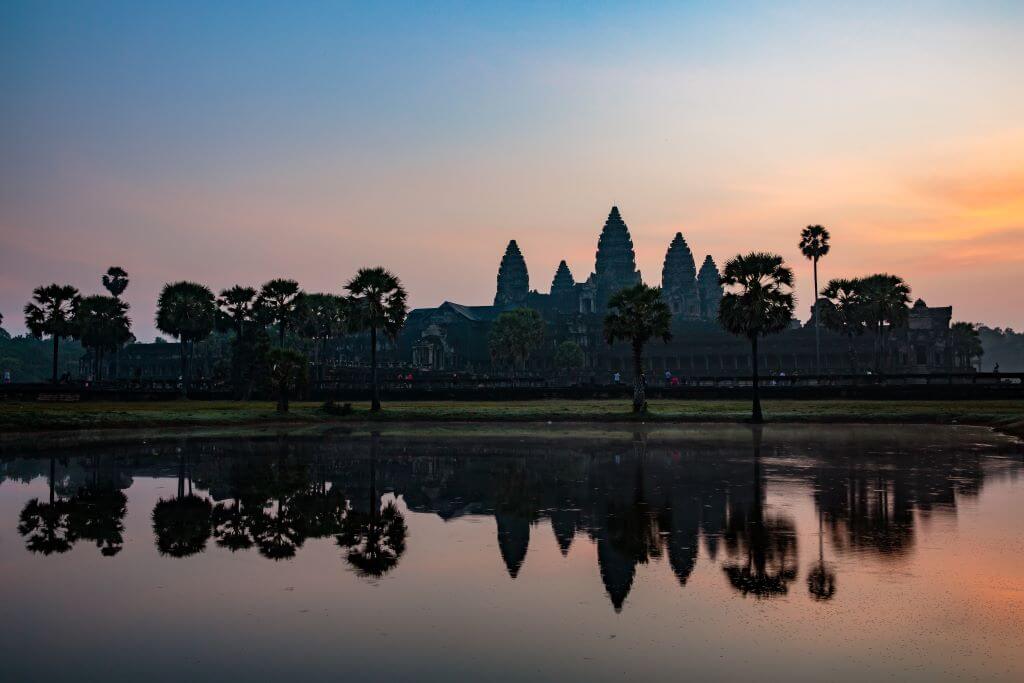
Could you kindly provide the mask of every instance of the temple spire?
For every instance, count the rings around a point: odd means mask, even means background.
[[[678,316],[684,319],[696,319],[700,312],[699,299],[697,295],[697,274],[693,255],[681,232],[677,232],[668,249],[663,263],[662,280],[663,298],[669,305],[674,316]]]
[[[598,243],[595,262],[595,272],[598,290],[597,295],[599,310],[605,307],[610,296],[619,290],[641,282],[640,274],[637,270],[634,249],[628,228],[622,218],[617,206],[613,206],[603,227]]]
[[[497,279],[497,289],[493,305],[500,306],[517,306],[525,303],[529,289],[529,277],[525,260],[520,250],[516,240],[510,240],[500,264]]]

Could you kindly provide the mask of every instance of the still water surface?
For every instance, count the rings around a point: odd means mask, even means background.
[[[218,440],[189,438],[108,446],[71,445],[31,454],[5,451],[0,460],[0,656],[4,680],[460,680],[645,679],[870,680],[1024,679],[1024,447],[980,429],[939,427],[701,427],[643,432],[567,430],[503,434],[481,429],[428,437],[414,431]]]

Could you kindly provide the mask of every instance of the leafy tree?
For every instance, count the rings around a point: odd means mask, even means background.
[[[799,245],[802,254],[813,263],[814,296],[813,311],[815,326],[816,373],[820,375],[821,371],[820,352],[820,328],[819,299],[821,295],[818,285],[818,260],[828,254],[830,247],[829,243],[830,235],[827,229],[820,225],[810,225],[802,230]]]
[[[113,266],[108,269],[106,273],[102,277],[102,283],[105,289],[107,289],[113,297],[119,297],[126,289],[129,283],[128,273],[122,268],[118,266]]]
[[[268,357],[271,382],[278,397],[277,406],[277,411],[281,413],[287,413],[289,408],[289,394],[296,389],[304,385],[307,374],[307,359],[302,353],[289,349],[275,348],[269,352]]]
[[[536,310],[528,308],[519,308],[501,313],[491,327],[488,340],[490,355],[494,362],[511,365],[514,380],[516,371],[524,367],[530,355],[540,347],[544,337],[544,321]]]
[[[156,325],[159,330],[179,339],[182,381],[182,394],[187,395],[191,377],[191,365],[188,360],[195,343],[209,336],[214,327],[216,310],[212,291],[203,284],[185,281],[165,284],[158,299]]]
[[[758,338],[780,332],[789,326],[795,306],[794,296],[791,291],[793,284],[793,274],[791,269],[785,266],[782,256],[765,252],[752,252],[745,255],[738,255],[726,263],[721,280],[721,284],[734,290],[724,293],[719,310],[719,322],[726,331],[747,338],[751,343],[753,405],[752,412],[752,422],[759,423],[763,421],[759,392],[758,353]]]
[[[404,324],[407,312],[406,300],[408,295],[397,277],[382,267],[361,268],[345,287],[351,295],[349,311],[353,329],[370,331],[371,375],[371,388],[372,392],[371,411],[380,411],[380,402],[377,360],[377,344],[378,330],[383,331],[389,339],[394,340]]]
[[[104,353],[115,351],[132,339],[131,324],[127,314],[129,307],[127,303],[114,296],[92,295],[81,299],[75,313],[75,334],[85,348],[90,349],[93,354],[95,376],[97,380],[101,379]]]
[[[25,305],[24,312],[26,326],[34,337],[41,338],[48,335],[52,337],[52,380],[55,384],[58,379],[59,342],[62,338],[74,336],[74,317],[80,298],[78,290],[70,285],[51,284],[43,287],[37,287],[33,292],[33,300]]]
[[[555,353],[555,365],[559,368],[575,374],[578,370],[584,366],[585,358],[584,352],[578,343],[570,340],[566,340],[559,344]]]
[[[820,295],[826,300],[821,311],[821,316],[826,328],[843,335],[847,338],[850,369],[856,373],[857,361],[854,339],[865,331],[865,313],[863,300],[861,294],[861,281],[857,279],[831,279]]]
[[[300,290],[299,285],[295,280],[278,278],[269,281],[262,286],[257,299],[257,311],[264,323],[278,325],[279,346],[283,346],[287,329],[293,324],[296,310],[296,306],[300,298]]]
[[[343,333],[348,322],[346,309],[348,301],[343,297],[325,293],[312,293],[304,296],[300,305],[298,331],[302,337],[312,340],[314,361],[319,365],[322,361],[324,347],[327,342]]]
[[[643,353],[645,345],[653,338],[660,338],[667,343],[671,338],[671,310],[661,297],[661,289],[641,283],[618,291],[608,300],[608,313],[604,320],[604,337],[609,346],[619,340],[629,342],[632,348],[634,381],[633,402],[633,413],[645,412],[647,407],[643,369]]]
[[[972,367],[975,359],[980,360],[984,353],[979,331],[973,323],[965,322],[955,322],[951,327],[952,350],[958,367],[965,368]]]
[[[874,336],[875,356],[875,368],[882,369],[883,358],[887,358],[889,353],[889,336],[893,328],[903,325],[907,322],[911,288],[901,277],[887,274],[875,274],[862,279],[860,285],[865,321]]]

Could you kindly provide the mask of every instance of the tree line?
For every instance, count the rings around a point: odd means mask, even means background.
[[[179,340],[181,393],[187,396],[193,377],[195,345],[217,331],[232,334],[231,382],[239,398],[249,398],[257,386],[271,387],[278,398],[278,410],[287,412],[289,396],[306,382],[308,362],[319,362],[326,342],[347,333],[367,333],[370,341],[371,411],[381,410],[377,350],[380,335],[394,341],[405,322],[408,296],[397,276],[382,267],[362,268],[344,287],[346,294],[306,293],[293,279],[275,278],[258,288],[238,284],[216,294],[204,284],[187,281],[167,283],[157,301],[156,328]],[[879,370],[893,366],[891,331],[907,324],[911,287],[899,276],[883,273],[857,278],[837,278],[818,289],[818,264],[831,250],[829,230],[818,224],[802,229],[798,245],[803,255],[813,263],[815,295],[813,313],[817,370],[820,375],[820,326],[847,337],[851,369],[856,370],[855,338],[870,333],[874,342],[874,367]],[[101,277],[108,294],[82,296],[74,286],[53,284],[37,288],[24,310],[26,326],[36,338],[52,338],[52,380],[57,383],[60,340],[75,339],[92,354],[96,379],[100,379],[105,354],[115,353],[132,339],[129,305],[120,298],[130,282],[126,270],[115,265]],[[725,290],[717,312],[721,328],[750,342],[753,396],[752,417],[757,423],[763,419],[759,396],[759,340],[791,327],[796,303],[793,272],[780,255],[768,252],[739,254],[726,262],[719,280]],[[658,288],[640,283],[612,295],[602,327],[606,343],[626,342],[631,346],[633,365],[633,411],[642,414],[647,408],[643,362],[644,349],[652,339],[670,340],[672,315]],[[514,374],[544,342],[544,320],[536,310],[521,308],[502,313],[490,328],[488,344],[493,363],[509,366]],[[951,342],[957,365],[968,366],[984,352],[975,325],[958,321],[951,328]],[[556,350],[556,365],[569,371],[584,366],[584,352],[574,341],[563,341]],[[311,341],[310,357],[285,344],[289,333]]]
[[[285,345],[289,332],[311,341],[313,360],[318,360],[326,341],[346,333],[366,332],[370,338],[372,398],[371,410],[380,410],[377,352],[379,335],[394,339],[404,323],[407,311],[407,294],[399,279],[383,267],[363,268],[345,285],[346,295],[304,292],[295,279],[273,278],[258,289],[240,284],[223,290],[217,296],[205,284],[183,281],[164,284],[157,301],[156,328],[179,341],[181,394],[187,395],[193,380],[195,346],[216,331],[232,333],[231,380],[240,398],[249,398],[258,384],[272,387],[278,397],[278,410],[287,411],[289,395],[305,382],[309,357]],[[75,286],[54,284],[38,287],[24,310],[26,326],[34,337],[52,339],[52,382],[58,383],[59,351],[62,340],[74,339],[93,354],[95,379],[101,379],[104,354],[115,352],[133,339],[128,303],[119,298],[129,284],[128,273],[119,267],[111,267],[101,280],[110,294],[83,296]]]

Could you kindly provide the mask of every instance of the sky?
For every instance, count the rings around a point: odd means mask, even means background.
[[[291,276],[308,291],[338,292],[360,266],[386,265],[402,278],[414,307],[492,302],[497,268],[508,240],[517,239],[527,261],[532,288],[547,291],[559,260],[565,258],[578,281],[593,271],[597,237],[612,204],[619,206],[632,234],[640,269],[647,283],[659,284],[663,257],[675,231],[683,232],[699,264],[707,253],[719,263],[751,249],[779,252],[796,269],[799,316],[805,319],[813,296],[811,267],[796,248],[801,227],[822,223],[832,232],[832,251],[820,264],[821,279],[889,272],[903,276],[929,305],[952,305],[954,319],[1024,329],[1024,76],[1024,3],[785,3],[357,3],[59,2],[10,0],[0,4],[0,311],[8,331],[24,331],[21,310],[35,286],[59,281],[101,294],[101,274],[111,265],[123,266],[133,278],[126,295],[139,339],[152,339],[155,301],[162,283],[189,278],[219,289]]]

